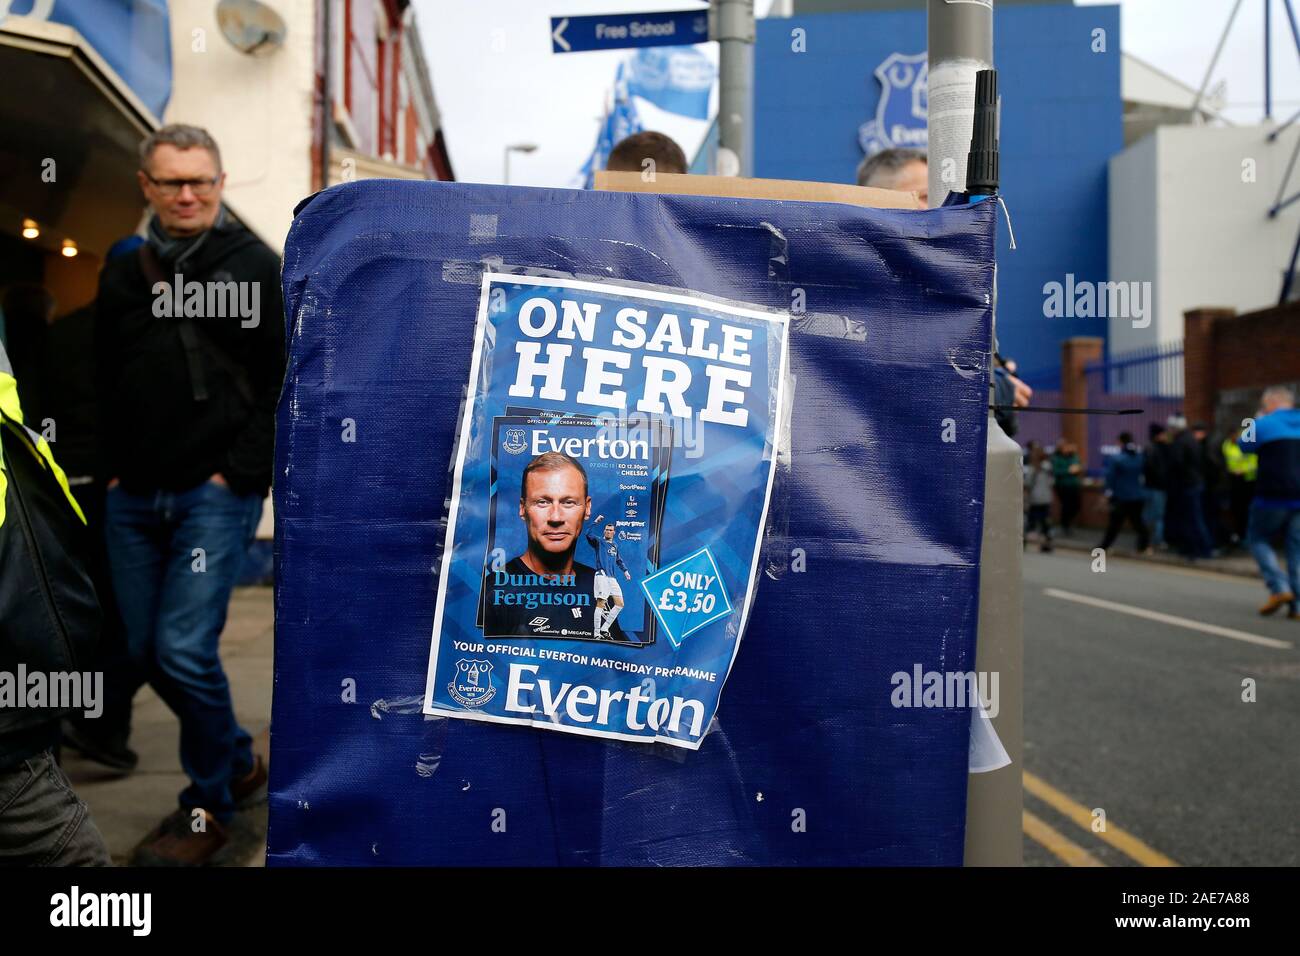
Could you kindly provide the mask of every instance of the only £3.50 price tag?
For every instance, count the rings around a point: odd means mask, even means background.
[[[707,625],[730,615],[732,610],[713,558],[707,547],[665,567],[641,582],[649,603],[673,646],[678,648],[685,638]]]

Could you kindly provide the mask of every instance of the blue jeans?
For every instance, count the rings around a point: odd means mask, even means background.
[[[1300,598],[1300,508],[1290,508],[1283,506],[1269,506],[1256,500],[1250,509],[1247,534],[1247,543],[1260,569],[1269,592],[1275,594],[1288,592]],[[1277,532],[1283,532],[1288,575],[1284,576],[1270,542]]]
[[[119,604],[132,671],[149,682],[180,720],[180,759],[191,784],[179,795],[182,808],[202,807],[224,822],[235,812],[229,784],[250,772],[254,763],[250,735],[237,724],[227,679],[217,651],[232,590],[261,513],[262,501],[259,496],[239,496],[226,487],[210,481],[186,491],[134,495],[117,486],[107,492],[105,530],[114,593]]]
[[[1143,512],[1143,520],[1151,532],[1151,546],[1161,546],[1165,541],[1165,523],[1166,493],[1163,489],[1145,488],[1146,505]]]

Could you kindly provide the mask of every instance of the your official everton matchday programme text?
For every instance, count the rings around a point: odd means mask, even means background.
[[[671,667],[653,666],[624,661],[618,659],[597,657],[575,652],[492,642],[487,643],[452,641],[455,650],[464,653],[496,653],[513,657],[555,661],[592,666],[657,678],[687,677],[693,679],[716,682],[719,678],[715,672],[680,666]]]

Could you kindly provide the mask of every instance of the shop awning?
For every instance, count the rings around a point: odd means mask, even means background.
[[[0,24],[0,74],[15,81],[0,85],[0,122],[6,133],[0,140],[0,232],[18,236],[23,218],[36,220],[42,229],[38,244],[54,250],[64,238],[73,238],[81,249],[101,255],[112,242],[135,229],[144,203],[135,182],[138,144],[160,122],[153,111],[79,30],[67,24],[12,16]]]

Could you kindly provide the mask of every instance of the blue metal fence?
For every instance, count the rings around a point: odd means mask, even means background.
[[[1104,457],[1117,450],[1120,432],[1130,432],[1138,444],[1147,445],[1150,427],[1153,423],[1164,424],[1171,415],[1181,414],[1184,399],[1183,362],[1183,343],[1178,341],[1109,356],[1107,360],[1085,366],[1089,407],[1096,409],[1141,408],[1142,414],[1129,416],[1093,415],[1088,416],[1088,451],[1089,473],[1099,475]]]

